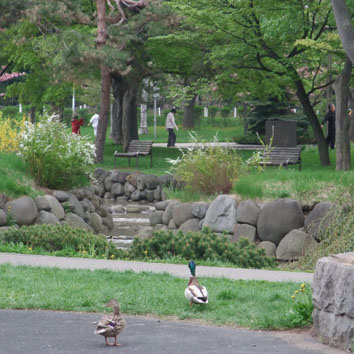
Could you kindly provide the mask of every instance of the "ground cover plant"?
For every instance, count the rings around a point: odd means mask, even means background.
[[[259,281],[235,281],[222,278],[202,278],[198,279],[207,287],[209,294],[209,304],[205,306],[194,306],[190,308],[188,301],[184,298],[184,291],[188,281],[188,267],[186,266],[186,279],[182,279],[165,274],[123,272],[114,272],[106,270],[63,270],[55,268],[45,268],[4,265],[0,265],[0,308],[27,309],[41,309],[71,311],[104,312],[103,304],[111,298],[118,298],[122,310],[125,314],[138,315],[152,314],[157,316],[177,318],[183,320],[199,320],[210,323],[222,325],[232,325],[257,329],[268,329],[291,328],[304,325],[299,322],[299,314],[294,308],[294,301],[291,297],[296,289],[300,288],[302,284]]]
[[[236,243],[229,243],[226,235],[221,237],[212,232],[208,228],[204,228],[201,232],[189,232],[184,234],[181,232],[175,234],[171,232],[156,232],[152,238],[143,240],[139,238],[135,238],[133,244],[129,250],[129,257],[132,259],[167,259],[173,256],[177,256],[186,261],[190,259],[203,260],[214,260],[224,262],[228,262],[242,268],[271,268],[276,266],[275,258],[267,257],[263,249],[258,249],[246,239],[242,238]]]

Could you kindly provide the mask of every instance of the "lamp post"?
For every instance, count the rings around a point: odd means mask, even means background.
[[[160,89],[156,86],[154,84],[153,88],[153,92],[154,106],[154,137],[155,141],[157,137],[157,100],[160,96],[160,92],[159,94]]]

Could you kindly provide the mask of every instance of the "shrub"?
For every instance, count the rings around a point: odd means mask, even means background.
[[[77,252],[86,252],[92,256],[105,255],[110,258],[119,256],[119,251],[112,243],[108,242],[104,236],[100,235],[96,235],[83,229],[75,228],[65,225],[49,225],[45,224],[41,225],[22,226],[21,228],[11,227],[7,230],[0,233],[0,243],[5,244],[22,244],[32,249],[39,248],[49,252],[60,251],[66,249],[71,249]]]
[[[186,188],[208,195],[212,195],[220,193],[228,193],[232,188],[234,183],[246,170],[245,165],[239,155],[234,151],[229,151],[219,146],[200,146],[186,150],[182,150],[182,156],[176,160],[167,159],[172,165],[172,171],[176,177],[186,183]],[[197,141],[196,137],[191,135],[193,140]]]
[[[26,118],[24,117],[20,120],[15,120],[17,119],[6,117],[0,111],[0,151],[5,152],[14,152],[18,151],[19,147],[19,141],[18,136],[25,124]]]
[[[218,110],[218,107],[216,106],[209,106],[208,109],[208,116],[212,118],[215,118],[217,114]]]
[[[249,268],[254,268],[275,267],[275,259],[266,256],[263,249],[257,249],[254,244],[250,244],[248,240],[243,238],[237,243],[230,243],[225,235],[221,237],[212,232],[208,228],[204,228],[201,232],[191,232],[184,234],[181,231],[176,234],[169,232],[156,232],[152,238],[143,240],[136,237],[129,251],[129,257],[136,259],[167,259],[174,256],[178,256],[186,260],[192,259],[203,260],[213,260],[232,263],[240,267]]]
[[[64,124],[54,119],[49,119],[46,117],[36,124],[27,123],[20,136],[20,154],[28,165],[31,174],[39,185],[55,189],[64,188],[70,188],[79,185],[83,183],[83,179],[87,179],[94,166],[94,154],[95,148],[88,138],[68,132]]]

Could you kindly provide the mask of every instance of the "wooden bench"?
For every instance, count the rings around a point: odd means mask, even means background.
[[[263,157],[264,161],[259,162],[259,164],[267,166],[285,166],[286,168],[290,165],[299,164],[299,171],[301,171],[301,156],[302,147],[272,147],[270,151],[268,152],[265,151]]]
[[[129,167],[130,165],[130,158],[136,157],[136,168],[138,168],[138,160],[140,156],[149,156],[150,154],[150,167],[152,167],[152,147],[153,141],[150,141],[132,140],[129,145],[128,150],[126,153],[120,152],[115,151],[113,155],[114,155],[115,160],[114,161],[114,166],[116,169],[116,159],[120,157],[127,157],[129,160]]]

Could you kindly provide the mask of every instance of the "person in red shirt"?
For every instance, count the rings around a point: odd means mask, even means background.
[[[83,126],[84,123],[82,118],[78,119],[78,113],[74,113],[72,117],[72,122],[71,120],[72,126],[72,133],[79,134],[80,134],[80,126]]]

